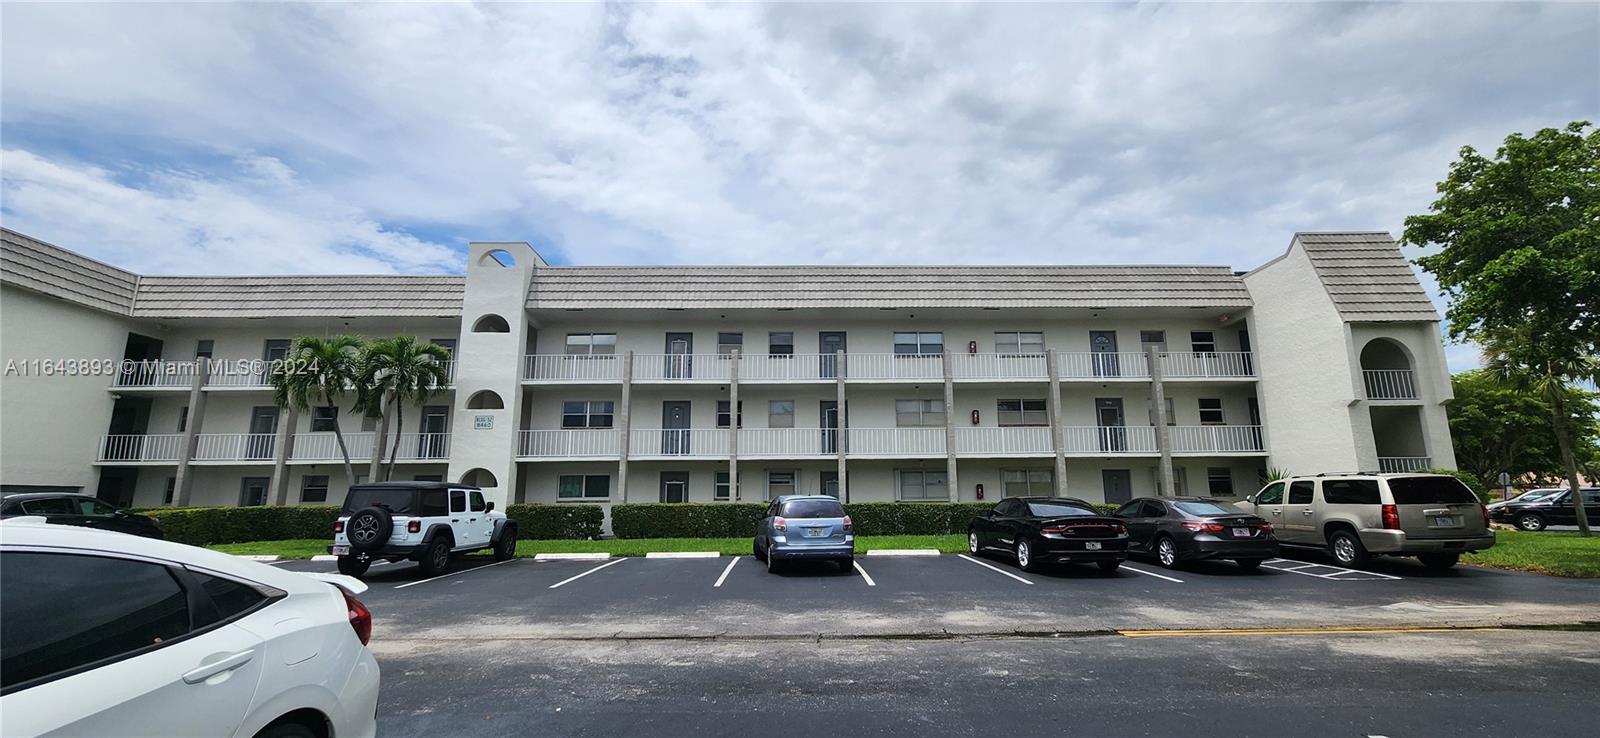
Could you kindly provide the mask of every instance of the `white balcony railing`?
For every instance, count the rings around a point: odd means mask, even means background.
[[[1172,379],[1197,378],[1243,378],[1255,376],[1253,354],[1249,352],[1168,352],[1161,355],[1162,366],[1164,377]]]
[[[908,427],[904,428],[850,428],[847,432],[847,455],[851,457],[875,457],[886,458],[944,456],[946,452],[946,430],[942,427]]]
[[[741,382],[832,381],[836,379],[838,362],[836,355],[808,354],[777,355],[761,354],[744,354],[740,356],[739,377]]]
[[[806,428],[746,428],[739,431],[738,453],[741,458],[795,458],[838,454],[841,435],[837,429]]]
[[[956,450],[958,456],[967,455],[1049,455],[1053,453],[1049,427],[1036,426],[1032,427],[998,427],[956,428]]]
[[[1380,473],[1409,473],[1431,468],[1431,457],[1378,457]]]
[[[323,462],[342,461],[336,436],[331,432],[313,432],[293,435],[290,461],[307,462],[319,461]],[[353,463],[369,461],[371,454],[371,445],[375,434],[370,432],[344,433],[344,441]]]
[[[1062,428],[1064,453],[1078,455],[1152,455],[1158,453],[1153,426],[1069,426]]]
[[[942,381],[944,374],[942,355],[921,355],[874,353],[852,353],[846,355],[844,369],[847,379],[874,381],[898,380],[915,381]]]
[[[613,429],[563,429],[559,430],[529,430],[521,431],[518,456],[528,458],[559,458],[563,459],[602,458],[618,458],[620,450],[620,431]]]
[[[181,362],[152,360],[154,361],[123,362],[119,367],[119,372],[113,376],[112,386],[122,388],[188,388],[192,386],[198,367],[194,361]]]
[[[1043,381],[1049,378],[1045,354],[1012,354],[978,353],[974,354],[952,354],[952,378],[960,380],[1028,380]]]
[[[1373,370],[1363,370],[1365,390],[1367,399],[1379,400],[1402,399],[1416,399],[1417,395],[1412,371],[1408,369],[1400,370],[1383,369]]]
[[[635,429],[630,431],[629,448],[631,457],[659,457],[700,456],[726,458],[730,453],[728,429],[697,428],[693,429]]]
[[[597,382],[621,381],[624,357],[615,355],[584,355],[541,354],[524,356],[523,380],[530,381]]]
[[[732,356],[723,354],[634,354],[633,381],[688,381],[693,380],[726,381],[731,377]]]
[[[270,463],[274,460],[276,434],[226,433],[228,434],[199,434],[193,460],[197,462],[230,461]]]
[[[184,434],[112,434],[103,436],[97,459],[100,462],[170,462],[175,463],[179,459]]]
[[[1173,426],[1169,428],[1173,453],[1251,453],[1264,451],[1261,426],[1252,425],[1211,425],[1207,426]]]
[[[1060,352],[1058,356],[1058,365],[1061,379],[1128,379],[1149,378],[1149,372],[1147,360],[1144,354],[1136,352]]]

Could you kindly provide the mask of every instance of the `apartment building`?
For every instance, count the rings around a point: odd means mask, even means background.
[[[1217,266],[602,267],[550,265],[525,243],[472,243],[461,276],[178,277],[137,275],[6,229],[0,263],[0,411],[0,474],[7,491],[70,487],[136,506],[339,503],[349,483],[331,429],[338,423],[363,482],[377,421],[347,408],[300,414],[275,407],[259,361],[280,358],[295,335],[413,335],[450,349],[452,383],[433,398],[406,409],[392,478],[466,480],[503,502],[596,503],[753,501],[791,493],[827,493],[852,501],[977,501],[1024,494],[1064,494],[1108,503],[1159,492],[1240,496],[1256,489],[1262,471],[1405,470],[1454,465],[1444,409],[1450,393],[1436,313],[1390,235],[1383,233],[1300,233],[1282,256],[1247,273]],[[136,368],[46,374],[40,361],[137,359]]]

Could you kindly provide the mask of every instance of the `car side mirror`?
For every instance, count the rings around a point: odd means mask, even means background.
[[[487,513],[493,512],[495,508],[495,503],[491,501],[486,503],[485,510],[486,514]]]

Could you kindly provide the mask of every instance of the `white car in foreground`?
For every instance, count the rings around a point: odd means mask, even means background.
[[[371,633],[371,613],[350,595],[366,590],[360,581],[337,575],[305,575],[190,546],[85,528],[9,521],[0,526],[0,736],[237,736],[245,738],[363,738],[374,735],[380,669],[365,644]]]

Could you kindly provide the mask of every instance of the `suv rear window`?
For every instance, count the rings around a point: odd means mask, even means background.
[[[346,513],[374,506],[385,508],[392,514],[413,515],[413,502],[416,495],[412,489],[379,488],[365,488],[357,487],[350,490],[341,509]]]
[[[1339,479],[1323,481],[1323,496],[1326,504],[1361,504],[1376,505],[1381,503],[1378,484],[1375,480],[1355,479]]]
[[[780,514],[782,517],[793,518],[841,518],[845,516],[845,512],[839,502],[831,500],[798,500],[783,503]]]
[[[1462,482],[1452,477],[1408,477],[1391,479],[1388,482],[1395,504],[1400,505],[1448,504],[1475,503],[1479,500]]]

